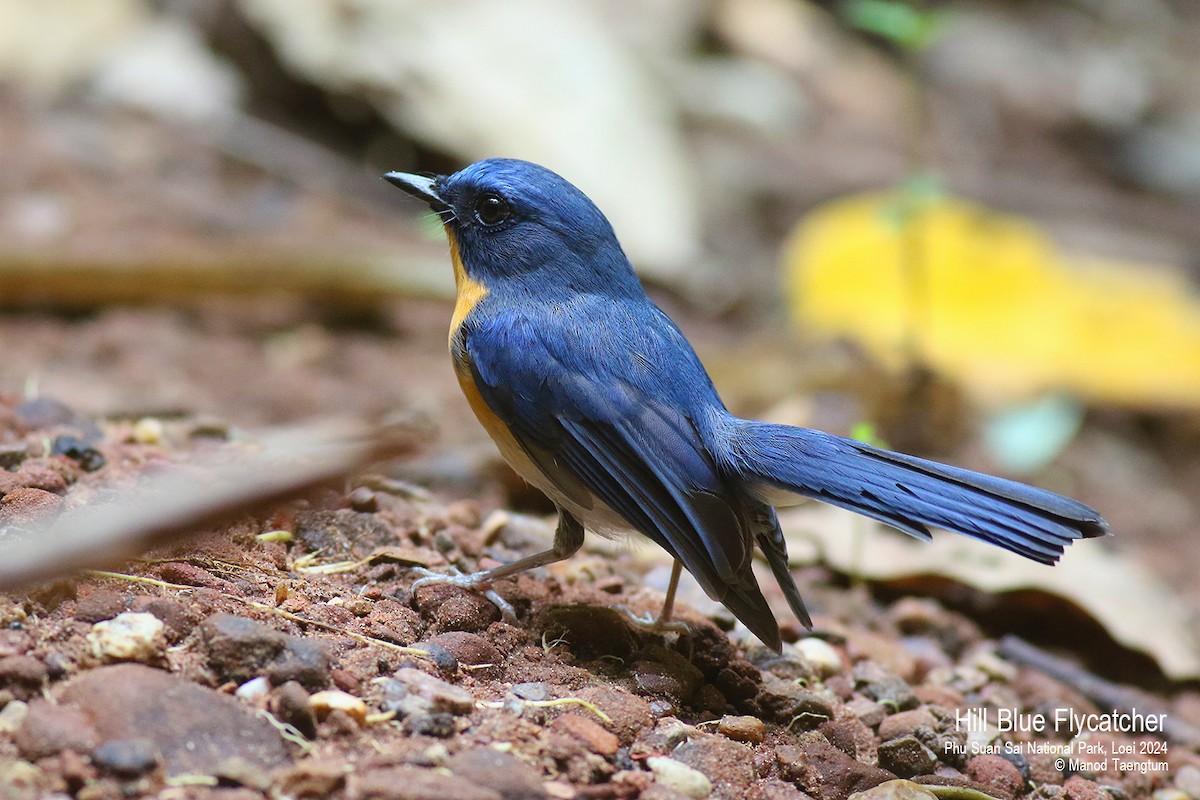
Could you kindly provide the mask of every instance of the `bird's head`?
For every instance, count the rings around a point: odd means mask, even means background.
[[[516,282],[528,290],[530,281],[538,281],[539,289],[546,292],[570,291],[642,291],[607,219],[584,193],[552,171],[529,162],[512,159],[490,159],[475,163],[452,175],[427,177],[397,172],[387,173],[384,178],[404,191],[426,202],[440,217],[468,276],[491,288],[502,282]]]

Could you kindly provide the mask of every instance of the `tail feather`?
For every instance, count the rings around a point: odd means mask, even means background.
[[[1077,501],[1020,483],[885,450],[813,430],[744,420],[740,421],[729,438],[730,466],[744,479],[767,490],[766,496],[783,492],[810,497],[860,513],[922,539],[931,538],[927,526],[933,525],[986,541],[1039,562],[1053,565],[1073,540],[1108,534],[1107,524],[1097,511]]]
[[[808,629],[812,629],[813,623],[789,567],[785,540],[773,508],[765,508],[756,538],[759,547],[765,556],[775,578],[796,618]]]
[[[729,584],[725,593],[720,602],[760,640],[763,644],[777,652],[781,652],[782,646],[781,635],[777,621],[752,572],[747,569],[745,574],[739,576]]]
[[[785,541],[774,508],[755,502],[745,509],[745,520],[754,539],[763,553],[793,613],[802,624],[811,630],[812,621],[789,568]],[[747,562],[725,589],[721,602],[764,644],[777,652],[781,652],[782,643],[779,628],[773,612],[762,593],[751,565]]]

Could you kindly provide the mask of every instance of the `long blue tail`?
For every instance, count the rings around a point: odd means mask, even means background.
[[[1041,563],[1054,564],[1073,540],[1106,535],[1108,525],[1097,511],[1071,499],[1027,485],[881,449],[814,430],[738,419],[727,431],[726,452],[729,466],[759,491],[767,502],[782,505],[780,493],[803,495],[866,515],[923,540],[931,538],[927,525],[945,528],[1001,547]]]

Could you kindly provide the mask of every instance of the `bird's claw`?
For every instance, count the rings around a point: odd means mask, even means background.
[[[647,614],[638,614],[626,606],[619,605],[614,607],[623,614],[638,628],[652,632],[670,632],[682,634],[691,633],[691,626],[687,623],[679,620],[663,619],[661,615]]]
[[[424,586],[433,585],[451,585],[463,588],[476,588],[486,584],[486,580],[482,580],[480,576],[486,576],[486,572],[464,573],[456,567],[451,565],[449,574],[435,571],[424,567],[413,567],[409,570],[422,576],[411,585],[411,590],[415,590]]]
[[[449,585],[467,589],[482,589],[481,593],[499,609],[505,622],[515,624],[517,619],[514,607],[494,590],[489,587],[490,581],[487,571],[464,573],[456,567],[451,566],[451,574],[437,572],[423,567],[412,567],[411,571],[422,576],[411,584],[410,591],[414,592],[423,586],[440,585]]]

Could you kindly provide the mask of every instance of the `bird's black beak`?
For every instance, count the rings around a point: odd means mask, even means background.
[[[402,172],[390,172],[383,175],[384,179],[412,196],[424,201],[436,212],[448,210],[449,206],[439,193],[436,186],[436,179]]]

